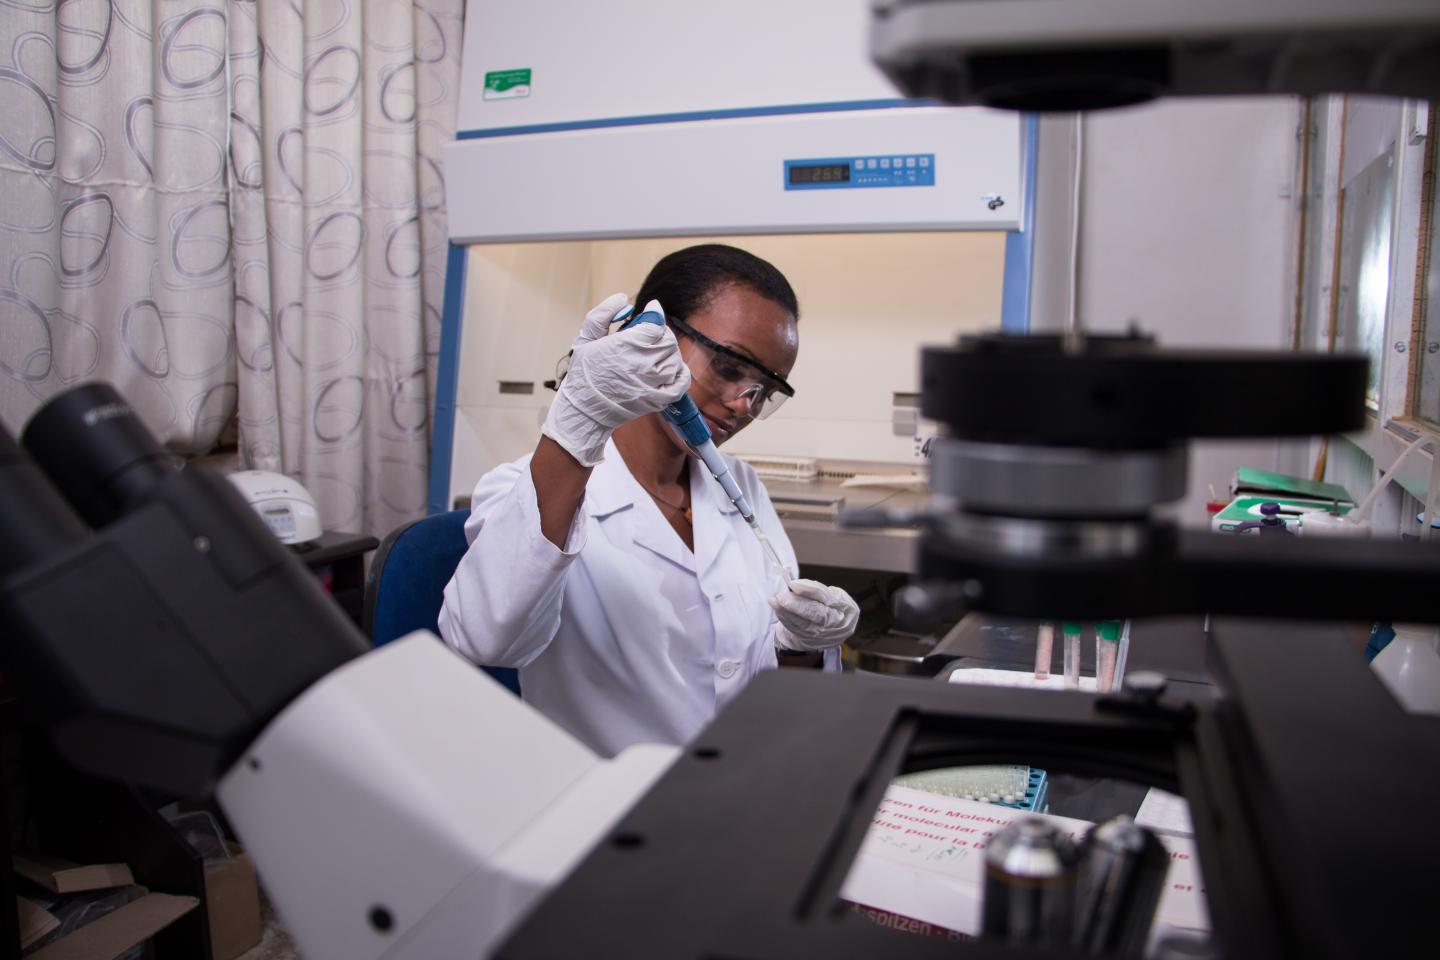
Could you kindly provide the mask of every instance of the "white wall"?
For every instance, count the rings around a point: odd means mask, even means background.
[[[1293,309],[1298,105],[1291,97],[1262,99],[1169,101],[1126,110],[1085,115],[1083,140],[1078,316],[1086,329],[1117,332],[1134,323],[1167,346],[1224,346],[1278,349],[1286,347]],[[1071,194],[1075,140],[1073,119],[1056,117],[1042,123],[1032,330],[1059,330],[1063,326],[1070,285]],[[1202,524],[1209,484],[1223,495],[1238,464],[1273,469],[1278,465],[1276,443],[1201,442],[1193,445],[1189,496],[1178,507],[1182,521]]]

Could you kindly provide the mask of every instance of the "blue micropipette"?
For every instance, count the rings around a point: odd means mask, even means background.
[[[673,426],[686,445],[701,459],[765,548],[771,561],[787,581],[790,576],[773,545],[760,528],[751,507],[713,441],[710,431],[693,399],[688,394],[661,409],[663,418]],[[639,323],[651,323],[664,326],[665,318],[660,309],[650,309],[647,303],[647,309],[635,315],[633,306],[628,306],[613,318],[623,330]]]

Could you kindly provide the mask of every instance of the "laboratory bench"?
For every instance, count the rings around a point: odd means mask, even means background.
[[[840,510],[868,509],[915,510],[928,499],[928,491],[875,486],[844,486],[840,479],[821,478],[811,481],[765,479],[764,484],[800,563],[865,571],[910,574],[915,572],[918,531],[904,528],[864,529],[841,529],[837,523]]]
[[[837,522],[841,511],[879,509],[910,511],[921,509],[929,499],[929,490],[876,486],[845,486],[841,479],[821,478],[810,481],[766,479],[764,483],[805,574],[856,591],[857,587],[878,589],[888,607],[890,589],[915,571],[919,531],[911,528],[842,529]],[[933,677],[943,669],[984,668],[1033,671],[1037,622],[976,614],[967,615],[952,627],[925,636],[894,631],[888,610],[872,610],[863,616],[853,647],[861,670],[879,673]],[[1133,623],[1127,671],[1146,670],[1162,672],[1179,691],[1208,697],[1210,686],[1205,664],[1205,640],[1202,617],[1149,619]],[[1082,644],[1082,675],[1095,676],[1094,624],[1087,624]],[[1062,675],[1063,640],[1057,623],[1053,651],[1052,674]]]
[[[1138,619],[1132,623],[1126,672],[1155,671],[1166,676],[1175,692],[1210,697],[1211,681],[1205,665],[1206,643],[1203,617]],[[985,615],[971,614],[949,631],[925,659],[929,665],[949,669],[972,667],[1034,672],[1038,622]],[[1081,645],[1081,676],[1095,676],[1095,625],[1086,622]],[[1051,674],[1063,676],[1063,645],[1060,624],[1054,626]]]
[[[969,669],[1008,670],[1024,676],[1034,676],[1038,622],[970,612],[949,629],[930,636],[915,636],[891,632],[866,638],[854,649],[855,664],[862,671],[893,676],[900,682],[947,683],[954,672]],[[1155,671],[1167,676],[1169,690],[1189,700],[1209,700],[1215,692],[1205,665],[1206,645],[1203,617],[1174,617],[1133,621],[1126,672]],[[1048,813],[1096,822],[1123,814],[1135,816],[1149,792],[1148,786],[1128,781],[1047,771]],[[1086,622],[1081,645],[1081,677],[1095,677],[1095,625]],[[1063,677],[1063,637],[1057,622],[1052,649],[1051,677]],[[964,685],[956,685],[959,696]]]

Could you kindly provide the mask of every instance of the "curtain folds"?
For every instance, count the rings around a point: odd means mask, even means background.
[[[436,354],[446,248],[440,145],[453,134],[464,0],[308,0],[302,9],[288,0],[232,2],[230,24],[230,132],[235,310],[242,457],[256,469],[281,470],[299,478],[318,501],[327,528],[381,533],[424,512],[432,390],[429,358]]]
[[[0,414],[13,432],[51,395],[81,381],[101,379],[114,383],[156,433],[181,453],[208,450],[234,411],[236,394],[226,168],[226,15],[224,2],[151,3],[122,0],[0,0]]]
[[[112,381],[162,439],[181,452],[204,452],[238,409],[244,465],[291,474],[316,496],[326,529],[380,533],[423,513],[446,250],[441,145],[454,134],[464,0],[0,0],[0,417],[14,431],[46,397],[81,379]]]

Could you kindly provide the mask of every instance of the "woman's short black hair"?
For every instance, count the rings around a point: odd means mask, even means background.
[[[685,320],[706,306],[713,297],[729,284],[741,285],[782,307],[798,320],[799,308],[795,293],[784,275],[770,263],[746,251],[729,245],[712,243],[692,246],[671,253],[660,259],[651,269],[634,301],[638,309],[652,300],[658,300],[667,314]]]

